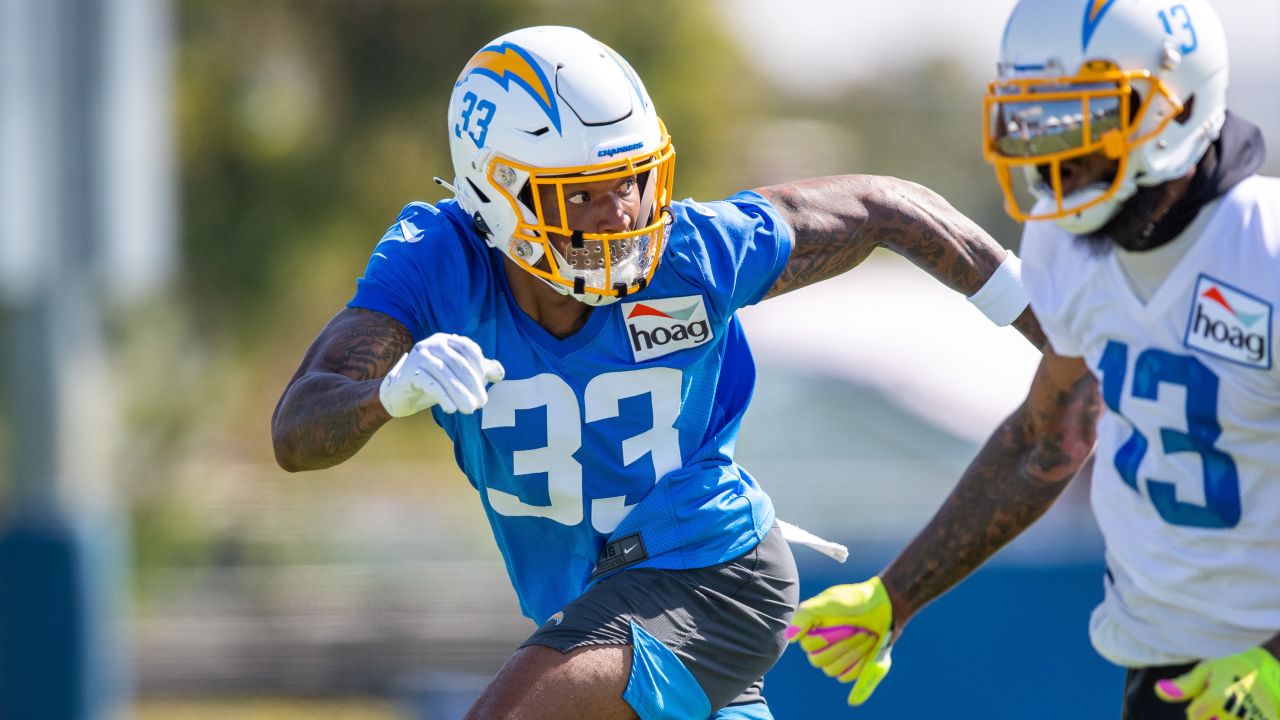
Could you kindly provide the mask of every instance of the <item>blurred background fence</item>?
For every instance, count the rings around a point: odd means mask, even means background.
[[[532,24],[576,24],[622,52],[642,75],[680,151],[677,194],[705,199],[806,176],[857,171],[902,176],[933,187],[1011,248],[1018,237],[979,154],[979,101],[1011,0],[969,3],[724,0],[717,2],[584,3],[565,0],[0,0],[0,325],[6,374],[0,450],[0,718],[452,718],[527,634],[474,492],[457,471],[444,438],[425,416],[389,424],[354,460],[331,470],[290,476],[273,465],[268,425],[273,405],[312,337],[350,296],[370,249],[406,202],[441,198],[430,177],[451,175],[443,117],[453,79],[471,53],[501,32]],[[762,372],[739,446],[741,459],[773,495],[781,516],[852,547],[847,568],[797,549],[807,593],[877,571],[930,515],[986,434],[1023,396],[1037,357],[1014,332],[992,329],[972,308],[905,263],[877,254],[852,274],[743,312]],[[1100,548],[1083,485],[1073,488],[1046,519],[963,587],[920,616],[898,647],[894,673],[865,708],[845,709],[843,692],[789,652],[766,682],[777,717],[1113,717],[1120,677],[1088,649],[1086,615],[1100,594]],[[1220,0],[1234,58],[1232,106],[1277,138],[1280,4]],[[1038,699],[1064,676],[1089,691],[1045,705]]]

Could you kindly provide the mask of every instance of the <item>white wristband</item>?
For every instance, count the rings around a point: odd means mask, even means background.
[[[1011,251],[1007,251],[1004,259],[984,285],[967,299],[995,324],[1001,326],[1008,325],[1020,315],[1027,306],[1029,301],[1021,280],[1021,260]]]

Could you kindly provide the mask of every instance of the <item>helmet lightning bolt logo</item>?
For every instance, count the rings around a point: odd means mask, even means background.
[[[1083,22],[1082,35],[1082,50],[1087,49],[1092,36],[1098,25],[1115,0],[1086,0],[1086,11]]]
[[[562,135],[560,114],[551,85],[536,61],[521,47],[506,42],[482,48],[465,66],[454,87],[459,85],[473,73],[491,78],[507,90],[512,82],[524,89],[544,112],[557,132]]]

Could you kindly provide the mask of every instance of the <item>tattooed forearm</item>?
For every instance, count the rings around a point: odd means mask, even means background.
[[[397,321],[382,314],[359,310],[345,310],[333,319],[309,349],[299,369],[283,393],[272,418],[272,432],[277,462],[286,470],[293,471],[331,467],[354,455],[389,418],[378,397],[380,381],[390,368],[412,345],[411,334]]]
[[[890,177],[849,175],[814,179],[765,188],[759,191],[778,209],[794,232],[791,259],[767,296],[777,295],[845,272],[863,261],[877,247],[884,247],[902,255],[956,291],[969,295],[977,291],[1000,263],[1006,252],[983,230],[933,192],[917,184]]]
[[[1033,346],[1042,351],[1049,349],[1047,339],[1036,317],[1029,306],[1011,323]]]
[[[955,585],[1038,519],[1062,492],[1090,454],[1094,438],[1094,422],[1101,409],[1095,381],[1085,370],[1069,386],[1057,387],[1048,379],[1038,375],[1031,399],[1001,425],[984,446],[931,522],[881,575],[890,594],[898,629],[920,608]]]
[[[378,402],[378,381],[352,381],[339,375],[310,372],[289,388],[276,419],[273,435],[277,460],[284,469],[292,471],[327,468],[340,463],[354,455],[389,418]]]

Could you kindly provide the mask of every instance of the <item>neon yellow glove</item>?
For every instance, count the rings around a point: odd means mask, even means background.
[[[810,599],[801,603],[786,631],[789,642],[799,642],[812,665],[842,683],[856,682],[848,697],[849,705],[862,705],[890,669],[893,618],[890,600],[878,576],[861,583],[832,586]]]
[[[1187,717],[1191,720],[1205,720],[1216,717],[1222,720],[1280,720],[1280,662],[1266,650],[1259,646],[1225,658],[1200,662],[1189,672],[1177,678],[1159,681],[1156,685],[1156,694],[1167,702],[1191,702],[1187,709]]]

